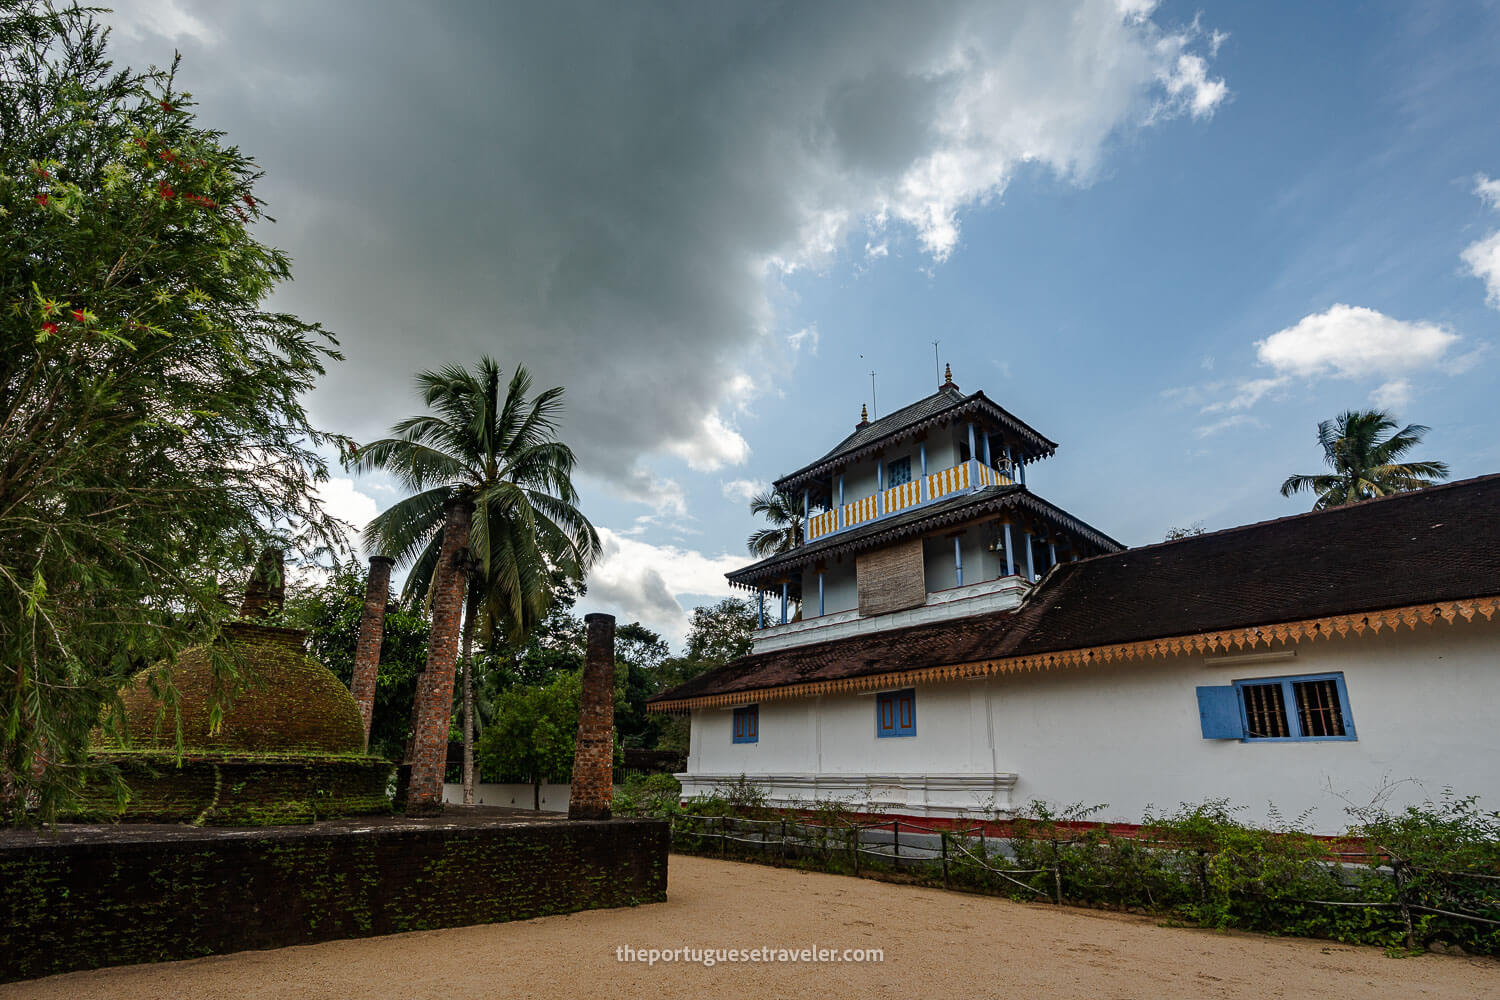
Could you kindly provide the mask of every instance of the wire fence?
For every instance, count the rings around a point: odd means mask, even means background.
[[[1096,904],[1124,894],[1120,882],[1134,879],[1145,889],[1141,905],[1149,909],[1172,909],[1172,900],[1187,900],[1189,911],[1202,915],[1217,906],[1221,915],[1237,910],[1260,912],[1265,922],[1297,915],[1302,907],[1393,912],[1399,923],[1386,936],[1404,940],[1408,948],[1441,936],[1447,920],[1479,927],[1500,927],[1500,875],[1485,871],[1454,871],[1413,864],[1374,844],[1360,850],[1327,850],[1278,886],[1273,864],[1224,893],[1211,887],[1219,862],[1205,846],[1139,838],[1105,842],[1052,829],[1050,837],[988,836],[983,826],[965,828],[928,826],[901,819],[815,821],[793,815],[768,818],[683,812],[673,816],[673,847],[681,852],[808,866],[860,876],[898,874],[949,888],[994,892],[1055,903]],[[1358,928],[1339,930],[1349,918],[1302,919],[1308,926],[1334,928],[1327,936],[1356,935]],[[1339,898],[1316,898],[1287,890],[1314,885]],[[1490,931],[1479,950],[1500,954],[1500,935]],[[1153,896],[1151,879],[1155,877],[1161,899]],[[1369,927],[1389,918],[1362,921]],[[1267,929],[1284,930],[1273,922]]]

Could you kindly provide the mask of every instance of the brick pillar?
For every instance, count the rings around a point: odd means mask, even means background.
[[[569,819],[607,819],[611,816],[612,782],[614,755],[614,615],[594,613],[585,616],[587,631],[587,652],[583,674],[578,733],[571,786]]]
[[[351,683],[351,691],[360,711],[364,727],[366,749],[369,742],[383,632],[383,623],[389,596],[389,584],[393,559],[377,554],[369,559],[370,567],[364,604],[361,617]]]
[[[436,815],[443,811],[442,797],[462,615],[465,595],[467,554],[473,505],[468,500],[452,499],[445,506],[445,519],[437,569],[431,594],[432,622],[426,666],[418,687],[410,760],[411,770],[405,805],[406,815]]]

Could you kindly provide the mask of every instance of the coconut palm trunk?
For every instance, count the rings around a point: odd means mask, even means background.
[[[474,734],[475,730],[472,641],[477,608],[476,590],[471,587],[465,615],[461,645],[461,659],[463,664],[462,689],[463,759],[462,763],[463,805],[474,805]]]

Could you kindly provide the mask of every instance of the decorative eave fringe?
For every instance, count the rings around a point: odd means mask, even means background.
[[[1311,619],[1274,625],[1250,627],[1039,654],[962,663],[895,672],[804,683],[652,703],[646,708],[653,713],[677,713],[699,708],[722,707],[791,698],[882,689],[1011,673],[1045,671],[1125,660],[1165,658],[1179,654],[1232,653],[1280,643],[1363,635],[1367,630],[1377,635],[1387,628],[1393,633],[1404,625],[1415,631],[1417,625],[1473,620],[1477,613],[1492,621],[1500,606],[1500,595]]]

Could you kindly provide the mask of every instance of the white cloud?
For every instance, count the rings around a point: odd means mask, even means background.
[[[1204,438],[1235,427],[1246,426],[1265,427],[1264,421],[1246,414],[1235,414],[1216,421],[1196,428],[1195,433],[1197,437]]]
[[[1389,410],[1403,410],[1409,405],[1413,392],[1412,383],[1406,378],[1397,378],[1382,384],[1371,393],[1371,401],[1377,408]]]
[[[1227,85],[1222,78],[1213,79],[1208,76],[1208,63],[1203,57],[1190,53],[1179,54],[1173,68],[1163,75],[1163,83],[1170,101],[1168,106],[1175,110],[1187,109],[1193,118],[1211,117],[1213,113],[1228,95]],[[1223,39],[1216,34],[1210,42],[1215,50]]]
[[[1461,253],[1461,258],[1467,266],[1470,274],[1484,282],[1486,287],[1486,299],[1489,305],[1500,310],[1500,229],[1467,246]],[[1480,175],[1476,178],[1474,191],[1489,208],[1500,210],[1500,179],[1492,179],[1484,175]]]
[[[1475,192],[1489,207],[1500,210],[1500,179],[1493,179],[1481,174],[1475,178]]]
[[[189,11],[183,9],[177,0],[115,0],[107,5],[113,11],[110,24],[132,39],[142,39],[148,34],[158,35],[169,40],[190,39],[205,44],[213,44],[218,40],[215,32],[202,20]]]
[[[806,347],[810,355],[817,355],[820,339],[820,334],[816,324],[812,324],[792,334],[787,337],[787,342],[792,351],[799,353]]]
[[[692,470],[703,472],[715,471],[726,465],[740,465],[748,459],[750,452],[749,444],[738,431],[725,422],[719,413],[711,412],[702,418],[695,432],[689,437],[668,443],[666,450],[685,460]]]
[[[1236,384],[1233,395],[1227,399],[1205,404],[1202,408],[1202,412],[1209,413],[1249,409],[1270,393],[1285,386],[1289,380],[1285,377],[1273,377],[1244,380]]]
[[[1414,391],[1411,375],[1426,371],[1456,374],[1474,365],[1483,347],[1455,357],[1451,351],[1463,338],[1440,324],[1402,321],[1369,308],[1337,304],[1323,312],[1312,314],[1256,343],[1257,360],[1273,374],[1162,391],[1162,398],[1198,406],[1203,414],[1238,414],[1196,428],[1200,437],[1255,422],[1243,414],[1265,398],[1298,382],[1325,378],[1382,380],[1370,397],[1379,405],[1401,408],[1409,403]]]
[[[346,477],[333,476],[327,481],[318,485],[316,489],[317,497],[326,513],[350,525],[352,530],[346,534],[352,546],[357,550],[359,535],[380,510],[377,501],[355,487],[353,480]]]
[[[1327,375],[1348,378],[1374,376],[1391,377],[1436,365],[1461,338],[1442,326],[1424,322],[1404,322],[1367,308],[1337,304],[1325,312],[1311,315],[1257,343],[1257,358],[1280,374],[1309,378]]]
[[[867,259],[875,259],[887,257],[889,252],[888,240],[882,240],[878,243],[867,241],[865,245],[865,254]]]
[[[582,610],[603,610],[613,612],[622,622],[636,620],[659,632],[675,645],[680,646],[689,627],[690,611],[679,598],[689,595],[728,596],[732,593],[724,574],[746,564],[744,556],[727,554],[710,556],[695,550],[672,546],[653,545],[601,526],[599,533],[604,550],[587,579],[588,592]]]
[[[748,503],[753,496],[762,491],[768,489],[769,484],[763,481],[748,479],[736,479],[721,483],[721,492],[726,499],[744,504]]]

